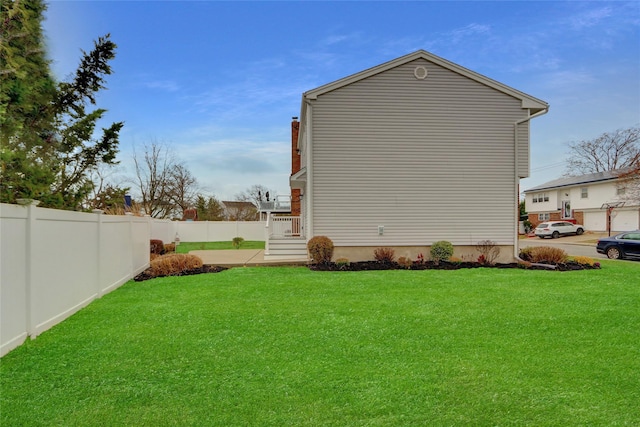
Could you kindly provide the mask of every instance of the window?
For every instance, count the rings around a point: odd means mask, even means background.
[[[588,198],[588,187],[582,187],[581,190],[581,198],[583,199]]]
[[[550,218],[550,213],[541,213],[539,214],[538,215],[538,220],[543,221],[548,221]]]
[[[548,193],[538,193],[533,195],[533,203],[538,203],[547,202],[549,201],[549,197]]]

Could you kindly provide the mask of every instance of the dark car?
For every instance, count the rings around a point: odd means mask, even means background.
[[[625,232],[615,236],[599,239],[597,245],[596,249],[598,253],[606,254],[609,259],[618,259],[631,258],[640,259],[640,230]]]

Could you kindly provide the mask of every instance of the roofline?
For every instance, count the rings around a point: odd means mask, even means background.
[[[346,77],[303,93],[303,99],[307,99],[312,100],[323,94],[391,69],[417,59],[424,59],[492,88],[511,96],[522,101],[522,108],[532,109],[532,113],[544,110],[549,108],[549,104],[539,99],[478,73],[423,50],[420,50]]]
[[[613,177],[594,179],[592,179],[576,182],[570,184],[547,186],[542,187],[546,184],[541,184],[541,186],[534,187],[523,191],[524,194],[532,192],[536,192],[545,190],[556,189],[571,187],[579,186],[585,184],[619,180],[621,178],[613,175]]]

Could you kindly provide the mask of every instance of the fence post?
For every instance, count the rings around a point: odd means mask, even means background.
[[[17,199],[18,204],[22,205],[27,207],[26,240],[26,260],[25,264],[26,268],[25,275],[26,282],[25,293],[26,307],[25,307],[27,335],[33,340],[36,336],[34,328],[36,321],[33,317],[33,305],[34,305],[32,288],[33,284],[33,278],[34,264],[33,260],[36,245],[35,238],[36,208],[40,201],[29,199]]]
[[[96,292],[97,298],[101,298],[103,294],[102,282],[103,276],[103,261],[102,263],[103,255],[102,249],[103,235],[103,218],[102,214],[104,211],[100,209],[95,209],[91,211],[97,215],[97,259],[97,288]]]
[[[269,255],[269,236],[270,232],[269,228],[270,226],[271,212],[267,212],[267,215],[265,225],[265,250],[264,255]]]

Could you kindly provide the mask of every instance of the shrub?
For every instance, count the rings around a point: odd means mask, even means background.
[[[232,240],[232,244],[234,248],[239,249],[242,244],[244,241],[245,240],[241,237],[234,237]]]
[[[433,261],[437,263],[448,260],[453,254],[454,251],[452,243],[445,241],[439,241],[431,244],[430,254]]]
[[[572,260],[581,265],[583,265],[594,266],[596,262],[593,258],[585,256],[574,256]]]
[[[559,248],[546,246],[541,246],[537,247],[531,247],[521,250],[520,257],[522,260],[534,263],[542,263],[559,264],[566,263],[568,259],[567,253],[563,250]]]
[[[338,258],[335,262],[339,269],[346,269],[350,264],[349,260],[346,258]]]
[[[383,248],[378,248],[374,250],[374,259],[379,262],[388,263],[392,263],[395,259],[395,253],[394,249],[386,247],[381,247]]]
[[[406,257],[400,257],[397,262],[402,267],[408,269],[411,267],[413,263],[411,259]]]
[[[308,241],[307,248],[310,254],[311,258],[315,263],[324,264],[329,263],[331,260],[333,255],[334,245],[331,239],[325,236],[315,236]]]
[[[155,277],[162,276],[175,275],[184,271],[199,268],[203,266],[203,262],[202,259],[194,255],[188,254],[168,254],[156,258],[150,263],[150,267],[148,270],[149,275]]]
[[[175,243],[164,244],[164,253],[170,253],[175,252]]]
[[[462,263],[463,260],[461,258],[455,257],[450,257],[449,260],[449,262],[453,263],[458,264]]]
[[[150,242],[150,253],[162,255],[164,252],[164,244],[162,240],[156,239],[151,239]]]
[[[481,240],[476,245],[476,250],[480,251],[480,255],[478,258],[478,263],[486,265],[493,265],[498,257],[500,253],[500,249],[495,241],[487,240]]]
[[[422,264],[426,261],[424,259],[424,255],[421,253],[420,252],[417,256],[416,263]]]

